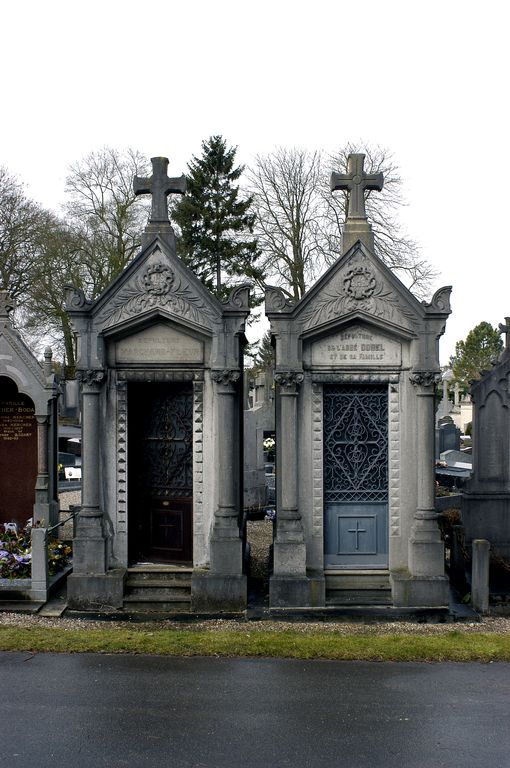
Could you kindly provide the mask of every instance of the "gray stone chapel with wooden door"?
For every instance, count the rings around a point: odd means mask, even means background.
[[[225,304],[220,303],[176,256],[174,233],[168,218],[167,195],[185,192],[185,178],[167,178],[167,158],[152,158],[153,174],[150,179],[135,178],[135,193],[152,195],[152,211],[139,254],[95,302],[88,301],[80,290],[69,289],[67,307],[77,339],[77,376],[81,383],[82,413],[82,506],[77,518],[74,545],[74,571],[68,582],[69,606],[82,608],[101,607],[162,610],[243,610],[246,605],[246,577],[243,571],[242,515],[242,378],[245,317],[249,314],[249,287],[238,286]]]
[[[375,254],[373,234],[365,212],[364,189],[382,189],[382,174],[364,174],[363,155],[350,155],[346,174],[332,174],[332,190],[348,189],[349,201],[341,256],[296,305],[289,303],[278,288],[266,291],[266,311],[275,345],[277,484],[277,510],[273,572],[270,582],[270,606],[276,608],[376,602],[401,607],[444,607],[448,605],[448,582],[444,572],[444,553],[435,508],[434,445],[435,386],[440,377],[438,342],[450,311],[450,287],[439,289],[429,303],[418,301]]]

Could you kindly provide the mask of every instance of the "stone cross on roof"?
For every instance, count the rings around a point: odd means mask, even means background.
[[[373,174],[364,174],[363,166],[365,154],[352,154],[348,156],[347,167],[347,173],[340,173],[333,171],[331,177],[331,191],[342,190],[348,190],[349,195],[348,204],[347,218],[366,219],[366,215],[364,195],[365,189],[372,190],[382,190],[384,181],[383,175],[381,172]]]
[[[7,318],[12,310],[14,309],[14,303],[9,295],[8,291],[2,290],[0,293],[0,317]]]
[[[133,187],[135,195],[152,194],[152,207],[151,211],[150,222],[169,222],[168,213],[167,196],[171,193],[175,193],[184,194],[186,190],[186,180],[184,175],[177,178],[169,178],[167,175],[168,159],[163,157],[151,158],[153,173],[152,177],[148,178],[134,176]]]
[[[505,324],[499,324],[499,329],[501,333],[505,333],[505,349],[510,351],[510,317],[505,317]]]

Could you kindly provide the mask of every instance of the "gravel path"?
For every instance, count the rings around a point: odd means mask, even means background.
[[[163,620],[140,622],[89,619],[85,618],[49,618],[33,615],[10,613],[0,613],[0,626],[35,627],[52,627],[62,631],[101,629],[126,629],[143,632],[165,629],[196,631],[230,632],[234,631],[251,632],[283,632],[288,631],[306,634],[333,634],[344,635],[357,634],[380,635],[406,634],[413,635],[437,635],[453,632],[460,634],[485,633],[510,633],[510,617],[484,617],[480,622],[462,623],[427,624],[408,621],[399,621],[356,623],[341,621],[313,621],[305,622],[264,620],[254,621],[225,619],[181,621]]]

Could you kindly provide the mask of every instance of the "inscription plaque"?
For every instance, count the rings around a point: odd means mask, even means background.
[[[0,377],[0,523],[13,521],[22,527],[32,515],[35,496],[35,486],[37,475],[37,425],[32,401],[25,395],[18,393],[15,384],[8,379]]]
[[[401,347],[400,343],[370,329],[360,326],[354,326],[315,342],[312,346],[312,365],[323,366],[347,366],[351,365],[369,367],[380,365],[387,365],[398,366],[401,362]]]
[[[162,324],[158,324],[118,341],[115,346],[115,359],[118,364],[128,363],[132,364],[141,363],[203,363],[203,342],[180,332],[173,328]]]

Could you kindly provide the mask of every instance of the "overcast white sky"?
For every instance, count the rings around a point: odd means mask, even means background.
[[[164,155],[170,157],[169,175],[180,175],[204,138],[217,133],[238,147],[237,161],[244,163],[281,145],[333,151],[349,141],[362,140],[391,149],[400,166],[409,205],[405,213],[406,230],[420,243],[425,257],[442,273],[435,287],[452,284],[452,312],[441,345],[441,362],[446,363],[457,341],[482,319],[496,325],[510,314],[507,217],[510,198],[509,62],[510,14],[505,0],[430,0],[426,2],[391,0],[259,0],[253,3],[240,0],[87,0],[27,0],[0,4],[0,57],[2,116],[0,123],[0,162],[24,182],[30,197],[55,211],[63,200],[67,166],[103,146],[137,149],[148,156]]]

